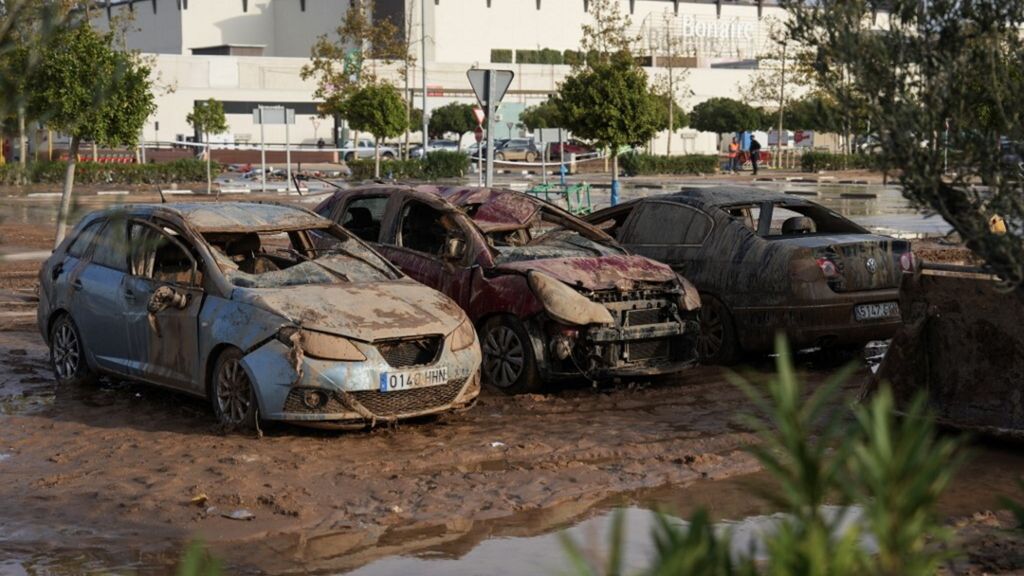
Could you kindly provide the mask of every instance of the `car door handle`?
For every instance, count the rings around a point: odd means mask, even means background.
[[[83,285],[80,279],[76,279],[71,283],[71,287],[75,290],[78,291],[82,290],[83,286]]]
[[[131,290],[126,290],[124,293],[124,297],[126,301],[133,302],[136,300],[135,293]]]
[[[64,267],[64,263],[60,262],[54,266],[51,272],[51,276],[52,280],[56,280],[60,275],[63,271]]]

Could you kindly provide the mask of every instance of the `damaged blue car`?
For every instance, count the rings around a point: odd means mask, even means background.
[[[49,347],[55,376],[60,385],[82,384],[109,375],[148,382],[209,399],[219,421],[230,428],[253,428],[261,420],[291,421],[319,427],[355,428],[466,409],[473,404],[479,392],[480,348],[473,325],[451,299],[406,277],[364,243],[334,223],[299,207],[253,203],[197,203],[124,206],[87,215],[41,267],[38,326]]]

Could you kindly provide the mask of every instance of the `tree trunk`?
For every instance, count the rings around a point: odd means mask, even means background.
[[[401,157],[405,160],[409,160],[410,146],[410,130],[412,103],[412,96],[409,87],[409,71],[410,73],[407,60],[405,70],[405,80],[406,108],[406,124],[404,138],[404,149]]]
[[[80,137],[76,135],[72,137],[69,149],[64,184],[58,218],[56,239],[54,247],[59,246],[65,236],[69,215],[77,158],[80,142]]]
[[[666,155],[671,157],[672,137],[674,133],[674,82],[673,77],[674,53],[670,55],[670,59],[672,62],[668,69],[669,79],[669,88],[668,92],[669,100],[668,131],[668,138],[666,150]],[[666,30],[666,36],[668,33]]]
[[[212,192],[212,170],[211,166],[212,162],[211,157],[212,157],[208,132],[204,133],[206,146],[206,164],[207,186],[207,195],[209,196]]]
[[[18,113],[19,148],[19,163],[24,168],[27,164],[28,152],[26,128],[26,120],[24,106],[19,106]]]
[[[375,168],[374,172],[375,176],[375,179],[379,179],[381,177],[380,170],[381,165],[380,144],[380,138],[375,135]]]
[[[777,168],[781,169],[782,165],[782,145],[784,122],[785,91],[786,83],[785,77],[786,67],[786,44],[783,43],[782,48],[781,79],[779,105],[779,121],[777,139],[775,164]]]

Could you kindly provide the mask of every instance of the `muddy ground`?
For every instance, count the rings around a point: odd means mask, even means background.
[[[228,564],[230,573],[296,573],[345,571],[383,557],[441,548],[458,556],[489,537],[540,533],[568,525],[607,505],[646,491],[699,484],[714,492],[714,481],[757,472],[758,464],[742,450],[756,438],[735,420],[749,405],[716,367],[701,367],[670,379],[622,384],[599,390],[573,385],[546,395],[507,397],[485,392],[475,410],[460,415],[363,433],[327,433],[286,426],[267,427],[262,438],[219,431],[206,402],[140,384],[107,380],[92,388],[56,389],[47,363],[46,350],[35,328],[31,295],[37,262],[18,262],[0,269],[0,503],[0,573],[25,567],[67,575],[97,568],[156,574],[170,571],[187,542],[199,538]],[[1013,521],[987,514],[992,498],[957,510],[959,528],[973,555],[961,565],[972,573],[1011,573],[1024,567],[1024,545],[1004,531]],[[3,226],[0,245],[39,250],[52,242],[50,226]],[[801,362],[809,383],[822,382],[832,367],[810,356]],[[846,386],[844,402],[851,400],[871,372],[864,366]],[[248,521],[225,518],[225,514],[252,514]],[[1024,458],[1006,464],[1024,472]],[[770,365],[762,362],[754,370],[764,373]]]

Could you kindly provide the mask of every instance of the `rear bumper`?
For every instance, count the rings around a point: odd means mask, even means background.
[[[770,351],[773,347],[775,334],[780,331],[785,332],[793,348],[805,348],[814,346],[859,345],[874,340],[890,339],[903,324],[899,317],[868,321],[857,321],[854,316],[854,307],[863,304],[899,302],[899,291],[894,289],[854,295],[847,295],[830,302],[799,303],[779,306],[734,308],[732,312],[738,340],[743,349],[750,352]]]

